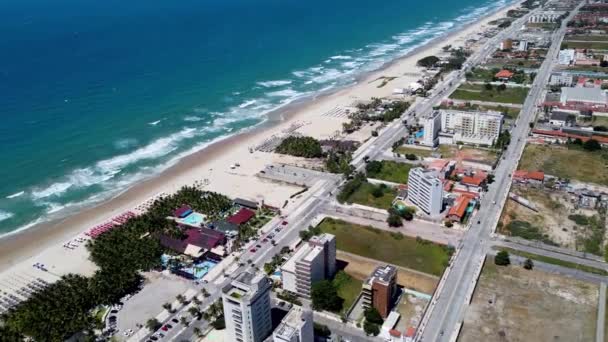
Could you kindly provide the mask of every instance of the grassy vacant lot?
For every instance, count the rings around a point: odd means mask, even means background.
[[[526,270],[519,266],[501,267],[494,265],[492,258],[488,258],[482,271],[471,305],[467,310],[459,340],[463,342],[492,341],[593,341],[595,337],[598,295],[598,286],[575,279],[535,270]]]
[[[362,226],[339,220],[328,218],[320,223],[321,232],[335,234],[338,249],[361,256],[409,268],[433,275],[441,275],[449,261],[450,253],[446,247],[423,240],[416,239],[366,226]]]
[[[549,257],[539,255],[504,247],[493,247],[497,250],[505,250],[510,254],[546,263],[565,267],[579,270],[590,273],[606,276],[608,275],[607,271],[593,267],[579,264]]]
[[[569,36],[566,36],[565,39],[567,41],[589,41],[604,42],[608,42],[608,35],[573,35]]]
[[[591,152],[559,146],[539,145],[527,145],[524,150],[518,169],[531,170],[541,170],[548,174],[563,178],[573,179],[584,182],[589,182],[604,185],[608,185],[608,154],[605,152]]]
[[[571,41],[564,41],[562,44],[562,49],[568,48],[571,49],[586,49],[603,50],[607,50],[608,48],[608,42],[593,42]]]
[[[347,203],[355,203],[359,204],[378,208],[383,209],[387,209],[391,207],[393,201],[397,195],[397,193],[395,189],[387,187],[383,190],[383,195],[380,197],[376,197],[372,194],[376,188],[380,186],[372,184],[368,182],[365,182],[348,198]]]
[[[342,312],[345,313],[352,305],[361,291],[362,287],[362,281],[356,278],[345,272],[341,271],[336,274],[336,275],[333,281],[334,286],[337,288],[338,296],[344,300],[342,307]]]
[[[593,116],[592,122],[592,126],[596,127],[597,126],[601,126],[608,127],[608,117],[600,116]]]
[[[391,161],[381,160],[382,167],[379,172],[372,172],[368,171],[367,174],[369,178],[377,179],[397,183],[403,184],[407,184],[409,170],[415,165]]]
[[[528,93],[528,88],[516,87],[509,87],[502,91],[498,91],[496,87],[493,87],[492,90],[486,90],[483,84],[463,84],[450,95],[450,98],[471,101],[473,100],[489,102],[508,103],[523,104]]]
[[[416,148],[410,147],[406,145],[404,145],[399,147],[393,152],[403,155],[409,154],[413,154],[417,156],[419,158],[429,157],[433,152],[434,151],[430,149]]]

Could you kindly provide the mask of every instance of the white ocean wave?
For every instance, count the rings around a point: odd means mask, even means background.
[[[14,214],[6,211],[0,210],[0,221],[3,221],[10,218],[14,216]]]
[[[257,82],[258,85],[268,88],[275,87],[277,87],[291,84],[293,82],[290,80],[276,80],[272,81],[269,81]]]
[[[291,88],[281,90],[267,93],[268,96],[273,97],[294,97],[299,96],[303,93],[301,93]]]
[[[156,121],[151,122],[147,123],[152,126],[156,126],[157,125],[164,120],[164,118]]]
[[[114,146],[118,149],[126,149],[134,146],[138,143],[137,139],[133,138],[127,138],[123,139],[120,139],[114,142]]]
[[[329,57],[330,59],[335,60],[347,60],[352,59],[352,56],[344,55],[335,55],[337,56],[333,56]]]
[[[249,100],[243,103],[238,106],[240,108],[245,108],[254,104],[258,101],[255,100]]]
[[[6,196],[7,199],[11,199],[19,197],[25,194],[25,191],[22,191]]]
[[[59,195],[67,191],[73,185],[68,182],[60,182],[58,183],[54,183],[46,188],[32,191],[31,195],[34,200],[39,199]]]
[[[183,118],[184,121],[189,122],[198,122],[203,120],[203,118],[198,116],[187,116]]]

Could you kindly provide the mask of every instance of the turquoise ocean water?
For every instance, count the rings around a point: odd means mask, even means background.
[[[450,32],[506,4],[512,0],[387,0],[380,2],[365,0],[302,1],[284,0],[135,0],[131,1],[57,0],[5,0],[0,6],[0,235],[73,212],[80,208],[111,197],[135,182],[157,174],[184,156],[202,148],[213,141],[263,122],[266,113],[303,97],[353,83],[359,74],[373,70],[430,40]]]

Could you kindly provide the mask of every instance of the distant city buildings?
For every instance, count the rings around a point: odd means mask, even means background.
[[[314,324],[312,311],[297,306],[293,306],[287,315],[283,319],[280,324],[273,333],[273,342],[303,342],[314,341]]]
[[[391,306],[397,293],[397,282],[396,284],[397,271],[396,267],[389,265],[377,267],[374,271],[362,286],[362,302],[365,309],[372,307],[378,310],[378,311],[383,318],[387,318],[391,310]]]
[[[413,168],[409,171],[408,180],[408,200],[427,214],[433,216],[438,215],[441,213],[443,202],[443,185],[436,171],[430,171],[419,167],[420,168]]]
[[[511,50],[513,46],[513,41],[510,39],[506,39],[501,42],[499,47],[501,51],[502,50]]]
[[[423,138],[421,144],[427,146],[432,147],[436,147],[439,143],[439,132],[441,129],[441,113],[438,111],[433,111],[425,118],[423,126]]]
[[[549,84],[553,86],[564,86],[571,87],[574,82],[574,80],[572,74],[568,73],[555,73],[557,74],[552,74],[550,78]]]
[[[306,298],[310,298],[312,284],[318,281],[331,278],[335,274],[336,268],[336,240],[334,235],[328,234],[322,234],[318,236],[314,236],[293,255],[281,268],[281,277],[283,289]]]
[[[248,272],[244,272],[239,275],[229,284],[222,289],[222,297],[225,321],[226,325],[226,340],[238,342],[260,342],[267,338],[272,331],[270,295],[271,285],[271,280],[261,273],[255,274]]]
[[[531,15],[529,18],[529,22],[532,23],[554,23],[558,21],[558,20],[566,13],[562,11],[543,11],[539,13]]]

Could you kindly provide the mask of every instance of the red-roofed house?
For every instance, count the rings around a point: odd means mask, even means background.
[[[408,327],[405,334],[405,342],[413,342],[416,333],[416,329],[413,327]]]
[[[554,140],[558,140],[565,143],[569,139],[573,140],[580,139],[583,143],[591,139],[598,141],[602,145],[608,145],[608,137],[596,135],[591,135],[591,137],[568,133],[564,132],[560,130],[549,130],[533,129],[532,131],[533,135],[542,137],[553,138]]]
[[[255,216],[254,212],[250,210],[245,208],[241,208],[237,213],[231,216],[227,219],[227,222],[232,223],[238,225],[245,223]]]
[[[225,236],[223,233],[213,230],[205,228],[196,229],[196,228],[185,230],[186,237],[185,239],[181,239],[166,235],[160,235],[160,241],[161,245],[176,252],[196,257],[201,257],[206,252],[220,245],[225,243]]]
[[[450,209],[448,213],[448,219],[454,221],[461,222],[466,214],[466,210],[471,200],[471,196],[462,195],[456,200],[454,204]]]
[[[174,216],[178,218],[184,218],[186,217],[193,212],[190,206],[186,205],[183,206],[179,208],[174,211]]]
[[[482,186],[485,181],[486,178],[481,176],[476,175],[474,176],[465,176],[459,181],[463,184],[471,186],[475,186],[479,187]]]
[[[507,81],[511,79],[513,77],[514,73],[511,71],[504,69],[502,70],[501,70],[497,73],[495,75],[496,78],[503,81]]]
[[[524,170],[516,170],[513,174],[513,180],[520,183],[525,184],[529,184],[535,186],[541,186],[544,182],[544,172],[540,171],[533,171],[529,172]]]

